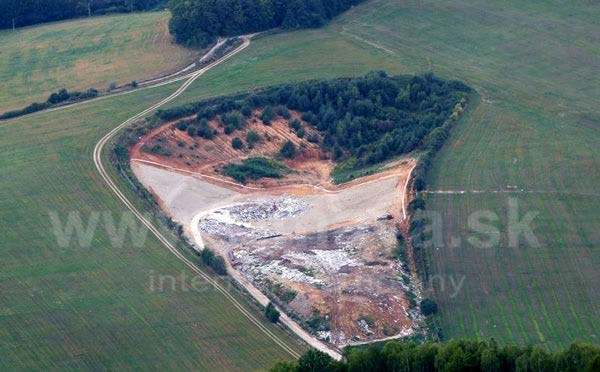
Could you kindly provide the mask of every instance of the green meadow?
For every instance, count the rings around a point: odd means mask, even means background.
[[[62,88],[84,91],[90,88],[106,90],[112,82],[120,85],[155,77],[178,70],[190,64],[197,52],[174,45],[168,30],[168,21],[170,16],[168,12],[150,12],[121,15],[115,15],[52,23],[13,30],[0,30],[0,44],[2,48],[0,55],[0,80],[2,84],[0,91],[0,113],[23,107],[33,102],[44,102],[49,94]]]

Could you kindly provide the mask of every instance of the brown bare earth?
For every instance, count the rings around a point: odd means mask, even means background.
[[[305,138],[316,131],[300,119],[300,113],[290,111],[291,117],[288,121],[280,117],[272,121],[270,126],[264,125],[260,119],[261,111],[254,111],[253,116],[248,120],[245,127],[230,134],[225,134],[221,125],[215,119],[209,122],[211,128],[216,129],[219,133],[214,139],[210,140],[197,137],[192,138],[184,131],[176,130],[177,120],[156,129],[140,141],[132,150],[132,158],[159,162],[177,168],[181,168],[204,174],[220,177],[218,170],[223,165],[245,158],[258,156],[271,157],[279,151],[284,142],[291,141],[300,151],[299,155],[293,160],[284,160],[285,165],[297,171],[289,175],[283,180],[264,179],[254,182],[249,182],[248,186],[268,187],[299,183],[321,184],[326,187],[329,182],[329,175],[334,166],[333,161],[329,160],[329,155],[321,149],[319,145],[300,138],[289,128],[288,122],[294,119],[300,120],[306,132]],[[245,141],[246,136],[249,131],[256,131],[261,137],[261,142],[256,144],[253,149],[236,150],[231,147],[232,138],[239,137]],[[154,155],[142,150],[143,146],[151,147],[159,143],[163,148],[172,152],[173,156],[167,157]]]
[[[260,112],[255,112],[244,129],[225,136],[216,120],[209,124],[220,133],[214,139],[192,138],[185,132],[176,129],[176,122],[169,123],[145,135],[131,150],[133,170],[139,179],[157,198],[162,206],[181,225],[197,247],[209,246],[225,257],[236,274],[268,297],[317,338],[339,347],[358,342],[411,335],[419,330],[421,316],[408,297],[418,295],[411,273],[405,271],[394,253],[396,238],[403,218],[404,188],[415,161],[409,158],[387,165],[385,171],[341,185],[332,185],[329,175],[335,164],[319,145],[306,142],[291,131],[286,120],[279,118],[267,127],[258,118]],[[304,150],[299,157],[284,163],[295,171],[281,179],[261,180],[241,186],[218,173],[222,165],[252,156],[272,157],[288,139]],[[271,137],[254,148],[240,151],[231,148],[232,137],[244,138],[248,130],[256,130],[263,138]],[[156,145],[171,152],[171,156],[161,156],[141,150]],[[292,118],[299,118],[299,113],[293,111]],[[305,124],[307,135],[313,130]]]

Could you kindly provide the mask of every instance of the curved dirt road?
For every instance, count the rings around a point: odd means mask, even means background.
[[[243,44],[220,59],[201,69],[188,75],[188,80],[172,94],[166,98],[134,116],[128,119],[113,129],[98,141],[94,149],[93,156],[94,163],[99,173],[107,185],[123,203],[159,240],[163,245],[181,261],[192,270],[208,282],[228,300],[236,308],[254,324],[268,337],[284,350],[291,356],[295,358],[300,358],[299,353],[294,350],[284,341],[277,336],[249,311],[219,283],[189,260],[171,244],[149,220],[145,218],[142,214],[125,196],[119,189],[106,170],[102,160],[102,151],[105,145],[111,139],[122,129],[129,125],[136,120],[150,113],[178,97],[200,76],[205,72],[233,56],[249,46],[251,37],[244,37]]]

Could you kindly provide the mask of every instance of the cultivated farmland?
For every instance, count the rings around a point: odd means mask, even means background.
[[[291,356],[267,337],[228,301],[182,264],[149,233],[145,236],[139,225],[133,229],[141,235],[126,235],[124,241],[118,242],[119,231],[111,231],[104,217],[117,223],[128,216],[125,208],[106,187],[92,163],[92,151],[99,138],[120,122],[164,97],[176,88],[173,84],[156,89],[147,90],[46,114],[17,119],[0,125],[1,169],[6,172],[0,181],[0,219],[2,226],[2,259],[0,263],[0,368],[145,369],[219,369],[236,370],[263,369],[277,361]],[[97,216],[101,219],[87,241],[74,234],[65,242],[60,239],[69,215],[81,219],[84,227]],[[269,326],[274,333],[300,351],[304,348],[276,327]],[[127,186],[121,185],[128,197],[135,201],[135,196],[127,192]],[[58,230],[53,223],[52,214],[59,219]],[[242,298],[245,307],[253,308]]]
[[[169,12],[154,12],[124,15],[119,15],[53,23],[45,25],[22,28],[15,31],[9,30],[0,30],[0,44],[3,48],[0,54],[0,79],[2,86],[0,93],[0,113],[25,106],[33,102],[45,101],[49,94],[62,88],[84,91],[90,88],[106,90],[113,81],[118,85],[128,84],[133,80],[139,81],[176,71],[190,64],[198,52],[182,48],[172,43],[167,26]]]

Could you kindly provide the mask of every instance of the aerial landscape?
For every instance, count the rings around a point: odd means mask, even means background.
[[[440,371],[600,371],[600,149],[600,3],[544,1],[264,0],[0,0],[0,139],[1,163],[0,370]]]

